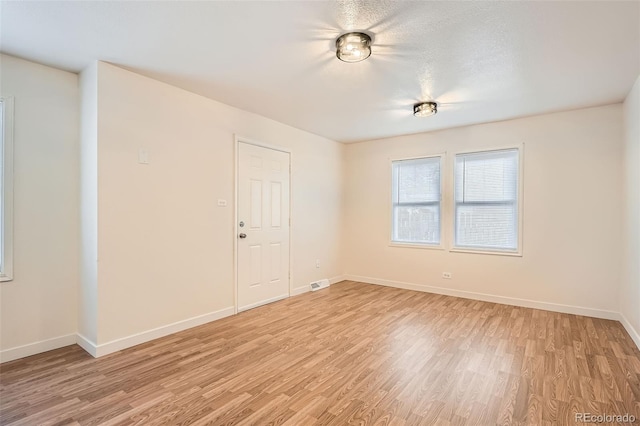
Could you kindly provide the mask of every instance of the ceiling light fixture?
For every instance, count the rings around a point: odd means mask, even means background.
[[[414,116],[419,117],[426,117],[437,114],[437,104],[434,102],[423,102],[415,104],[413,109],[414,111]]]
[[[350,32],[344,34],[337,38],[336,43],[336,55],[339,60],[346,62],[358,62],[367,59],[371,54],[371,37],[365,33],[357,32]]]

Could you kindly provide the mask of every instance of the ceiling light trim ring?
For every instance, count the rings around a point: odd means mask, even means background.
[[[434,115],[437,113],[437,102],[422,102],[414,105],[413,112],[414,116],[419,117],[426,117]]]
[[[349,32],[339,36],[336,40],[336,57],[343,62],[351,63],[363,61],[371,55],[371,47],[372,39],[368,34],[361,32]]]

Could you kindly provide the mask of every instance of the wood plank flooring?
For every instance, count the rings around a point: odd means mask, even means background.
[[[640,353],[618,322],[344,281],[323,291],[301,295],[166,337],[95,360],[76,345],[0,365],[0,425],[316,425],[574,425],[575,413],[610,414],[631,414],[640,420]]]

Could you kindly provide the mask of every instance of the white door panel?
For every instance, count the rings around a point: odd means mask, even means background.
[[[288,153],[240,142],[238,146],[238,241],[237,248],[238,270],[238,311],[244,310],[287,297],[289,293],[289,183],[290,157]]]

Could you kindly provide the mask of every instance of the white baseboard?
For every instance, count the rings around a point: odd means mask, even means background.
[[[195,317],[98,345],[79,333],[66,335],[0,351],[0,363],[6,362],[67,346],[76,343],[94,357],[99,357],[181,331],[229,316],[234,315],[234,307],[229,307],[217,311]],[[351,275],[343,275],[330,278],[330,285],[346,280],[362,282],[372,284],[452,296],[503,304],[532,308],[620,321],[636,345],[640,349],[640,334],[622,314],[617,312],[515,298],[423,285]],[[311,290],[308,285],[291,290],[291,296],[305,293]]]
[[[288,294],[283,294],[285,295],[281,295],[265,300],[238,308],[238,312],[242,312],[248,310],[261,306],[265,305],[281,300],[282,300],[287,298],[291,296]]]
[[[86,337],[80,333],[77,333],[76,338],[76,343],[83,349],[95,358],[96,356],[97,358],[97,345]]]
[[[234,314],[234,307],[230,307],[163,326],[136,334],[97,345],[80,334],[77,335],[77,343],[90,354],[97,358],[162,337],[181,331],[217,320]]]
[[[619,320],[630,336],[640,351],[640,335],[639,331],[634,328],[633,326],[624,315],[625,314],[620,313],[619,316]]]
[[[420,285],[412,283],[401,282],[353,275],[345,275],[345,279],[361,282],[405,289],[471,299],[502,304],[531,308],[598,318],[612,320],[620,320],[620,315],[618,312],[568,305],[545,302],[480,293],[466,291],[432,286]]]
[[[48,351],[75,344],[76,342],[76,334],[70,334],[40,341],[17,347],[7,349],[0,351],[0,363],[2,363],[26,357]]]
[[[345,275],[340,275],[329,279],[329,284],[332,285],[345,280],[347,279]]]
[[[290,297],[296,296],[310,291],[309,285],[304,286],[292,289],[290,293]]]
[[[296,296],[310,291],[310,285],[306,285],[304,286],[298,287],[291,290],[291,292],[290,296]],[[335,284],[342,281],[346,279],[344,275],[340,275],[332,278],[329,278],[329,285]]]

